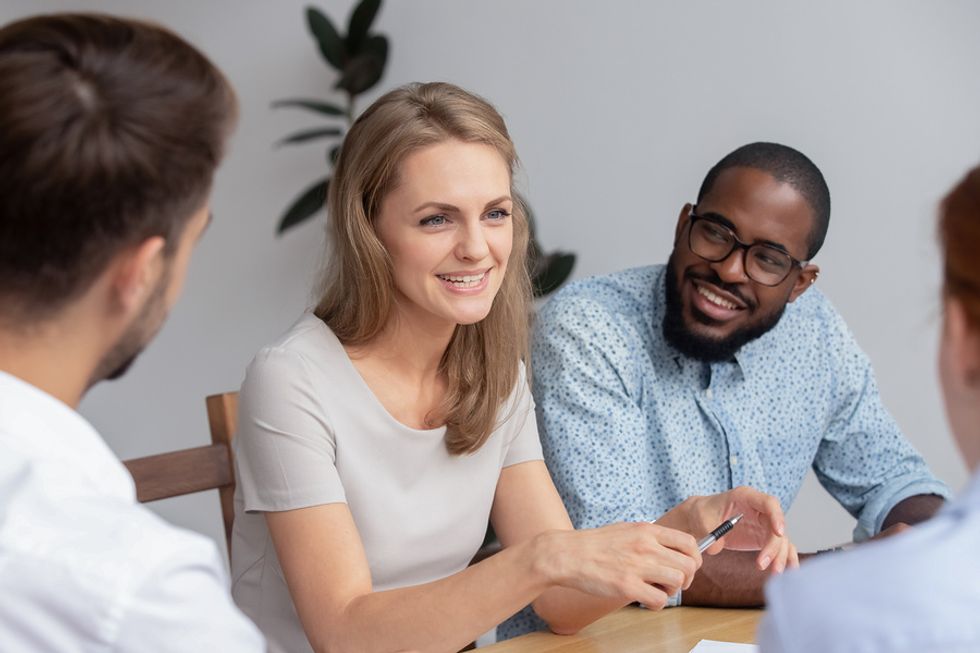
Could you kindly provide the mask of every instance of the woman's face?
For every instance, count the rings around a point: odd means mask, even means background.
[[[945,300],[943,325],[939,356],[939,372],[948,422],[966,463],[971,470],[980,467],[980,409],[980,335],[969,324],[965,310],[960,302],[954,298],[949,297]]]
[[[488,145],[449,140],[412,152],[399,166],[397,186],[383,199],[375,224],[378,236],[392,260],[399,318],[417,321],[420,326],[434,328],[476,323],[486,317],[503,280],[512,247],[513,234],[509,168],[497,150]]]

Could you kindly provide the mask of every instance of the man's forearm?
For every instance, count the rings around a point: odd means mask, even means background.
[[[714,556],[704,555],[702,568],[697,572],[690,588],[682,592],[682,605],[725,607],[758,607],[764,604],[763,586],[769,576],[768,572],[760,571],[756,565],[757,552],[737,551],[726,550]]]
[[[928,494],[909,497],[896,504],[886,517],[882,525],[882,531],[898,523],[904,523],[910,525],[917,524],[930,518],[942,507],[945,502],[943,498],[937,495]]]

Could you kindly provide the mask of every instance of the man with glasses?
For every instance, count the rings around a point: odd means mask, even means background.
[[[881,403],[870,363],[829,301],[813,287],[820,269],[810,262],[822,245],[829,221],[830,195],[822,174],[806,156],[790,147],[769,143],[753,143],[734,150],[708,172],[695,203],[681,208],[669,263],[591,278],[568,285],[538,313],[532,355],[533,388],[546,461],[576,527],[586,528],[617,521],[652,520],[690,496],[715,493],[744,484],[779,497],[785,511],[790,507],[811,465],[826,490],[857,519],[856,541],[926,519],[940,507],[949,490],[931,474]],[[729,552],[706,559],[691,588],[679,599],[686,605],[760,606],[764,579],[748,553]],[[500,628],[504,637],[528,630],[530,615],[523,613]]]

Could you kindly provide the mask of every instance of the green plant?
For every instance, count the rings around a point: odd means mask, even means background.
[[[348,20],[347,35],[342,35],[328,16],[313,6],[305,10],[307,26],[323,59],[339,76],[333,87],[334,91],[342,93],[345,100],[343,105],[319,99],[286,99],[273,102],[273,108],[297,108],[311,111],[330,121],[324,126],[305,129],[291,134],[279,141],[278,145],[299,144],[326,138],[331,142],[325,156],[328,171],[334,166],[344,136],[354,120],[356,97],[379,84],[388,60],[389,45],[386,35],[370,31],[381,5],[381,0],[359,0]],[[534,218],[526,201],[530,223],[529,264],[535,296],[544,296],[556,289],[568,279],[575,262],[575,254],[562,252],[544,253],[536,240]],[[324,207],[331,176],[327,174],[304,190],[287,208],[281,217],[277,229],[277,235],[310,219]]]

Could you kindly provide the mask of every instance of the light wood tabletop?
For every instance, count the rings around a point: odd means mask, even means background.
[[[687,653],[702,639],[744,643],[754,643],[756,627],[762,615],[763,610],[714,609],[710,608],[678,607],[655,612],[636,607],[625,607],[597,621],[573,636],[560,636],[549,633],[534,633],[479,649],[491,653]]]

